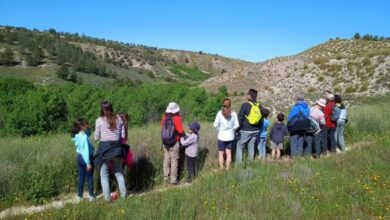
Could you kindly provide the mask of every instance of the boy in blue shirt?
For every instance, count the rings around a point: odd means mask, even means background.
[[[269,114],[269,110],[264,108],[262,112],[263,122],[259,132],[259,141],[258,145],[259,159],[264,160],[266,156],[266,150],[267,132],[268,134],[267,130],[269,126],[270,122],[268,118]]]

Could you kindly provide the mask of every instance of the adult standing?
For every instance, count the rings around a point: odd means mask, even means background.
[[[182,119],[180,113],[180,108],[176,102],[170,102],[163,117],[161,122],[162,128],[164,159],[163,165],[164,181],[167,183],[173,184],[177,184],[179,156],[179,151],[180,139],[184,133],[182,125]],[[168,131],[173,128],[172,132]],[[173,139],[172,141],[166,139]]]
[[[332,122],[332,117],[333,109],[335,105],[334,98],[334,94],[330,93],[328,93],[326,97],[327,104],[326,105],[324,109],[324,113],[326,122],[322,135],[322,152],[323,154],[327,154],[329,142],[330,144],[330,152],[335,153],[336,151],[336,142],[335,138],[336,126],[336,122]]]
[[[236,155],[236,162],[241,164],[242,160],[242,155],[243,149],[247,144],[248,152],[248,156],[250,160],[254,160],[254,149],[255,145],[261,125],[262,121],[261,120],[261,112],[263,111],[263,107],[257,102],[257,96],[258,92],[254,89],[249,89],[247,96],[247,102],[243,103],[240,110],[238,117],[239,125],[240,125],[239,130],[240,137],[237,144]]]
[[[314,106],[310,108],[310,117],[316,121],[319,125],[321,130],[319,132],[312,134],[306,134],[305,138],[307,145],[307,149],[305,150],[305,154],[307,155],[311,155],[313,147],[316,154],[316,158],[319,158],[321,153],[321,140],[322,138],[321,131],[324,127],[326,122],[324,114],[322,109],[326,106],[326,100],[324,99],[320,99],[318,100],[317,100]]]
[[[233,144],[235,137],[235,131],[239,126],[238,118],[236,112],[232,111],[230,107],[231,103],[230,99],[226,98],[223,102],[222,110],[218,111],[213,125],[217,130],[218,134],[217,141],[219,154],[218,158],[220,170],[224,170],[225,165],[227,170],[229,170],[232,159],[232,150]],[[226,156],[226,163],[225,160],[225,154]]]
[[[337,120],[337,125],[335,135],[335,141],[338,146],[339,146],[341,151],[343,152],[346,150],[344,138],[344,131],[345,123],[347,122],[348,118],[348,116],[346,108],[342,102],[342,99],[340,95],[335,95],[334,101],[339,112]]]
[[[111,196],[109,182],[109,164],[112,162],[114,166],[114,173],[118,183],[121,198],[126,198],[126,189],[125,182],[122,170],[122,163],[123,153],[122,146],[120,142],[121,138],[125,137],[125,133],[124,124],[120,117],[113,113],[113,107],[111,103],[107,101],[101,102],[101,108],[100,117],[96,120],[94,138],[99,141],[99,147],[96,153],[94,163],[96,167],[100,167],[100,171],[101,183],[105,201],[111,201]]]
[[[306,131],[310,125],[309,117],[310,115],[310,110],[308,105],[304,99],[304,94],[300,93],[296,95],[296,102],[293,107],[292,107],[288,116],[288,126],[290,134],[290,153],[291,157],[301,156],[303,152],[304,137]]]

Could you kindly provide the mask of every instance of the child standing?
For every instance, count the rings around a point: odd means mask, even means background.
[[[267,130],[269,126],[269,119],[267,119],[269,115],[269,110],[267,109],[263,109],[262,114],[263,120],[262,125],[259,132],[259,141],[258,145],[259,159],[265,159],[266,155],[266,150],[267,132],[268,134]]]
[[[83,197],[83,190],[85,179],[87,179],[87,183],[89,192],[89,201],[93,201],[95,199],[94,195],[93,172],[92,160],[92,156],[94,152],[94,148],[89,139],[90,132],[88,123],[86,119],[80,118],[74,122],[71,132],[72,140],[76,147],[77,156],[76,161],[78,169],[78,176],[79,174],[78,183],[78,192],[77,197],[80,201]]]
[[[279,159],[281,154],[280,152],[283,148],[284,137],[288,135],[288,131],[287,127],[283,122],[285,117],[283,113],[279,113],[277,116],[277,122],[274,123],[270,131],[270,139],[272,152],[271,157],[274,158]]]
[[[200,126],[198,122],[193,122],[189,124],[189,133],[186,138],[182,137],[181,136],[180,142],[185,148],[186,146],[185,152],[187,164],[188,175],[187,179],[187,183],[191,183],[195,176],[196,158],[197,160],[198,150],[198,146],[199,134]]]

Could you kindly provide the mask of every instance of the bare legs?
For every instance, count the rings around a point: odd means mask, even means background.
[[[232,161],[231,150],[229,149],[224,150],[226,151],[219,151],[219,166],[222,171],[225,167],[226,165],[226,170],[229,170],[230,169],[231,161]],[[225,161],[225,152],[226,154],[226,164]]]
[[[280,149],[272,149],[272,151],[271,155],[272,159],[279,159],[281,154]]]

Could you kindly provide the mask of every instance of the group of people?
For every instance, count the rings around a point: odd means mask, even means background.
[[[231,109],[232,102],[228,97],[223,100],[221,108],[217,113],[213,125],[218,133],[217,140],[219,169],[227,169],[231,167],[233,151],[235,154],[235,163],[240,164],[243,160],[243,151],[247,148],[249,160],[255,160],[255,146],[257,146],[258,158],[263,161],[266,157],[267,141],[269,139],[271,150],[271,158],[279,159],[284,146],[285,137],[289,135],[290,149],[290,156],[295,157],[305,155],[317,158],[324,154],[335,153],[338,146],[341,151],[345,151],[344,133],[344,127],[348,120],[347,112],[340,96],[327,91],[324,98],[319,98],[311,108],[305,100],[303,94],[296,95],[295,102],[288,115],[287,124],[284,123],[285,115],[281,112],[276,114],[276,121],[270,127],[270,111],[262,106],[257,100],[258,92],[254,89],[249,89],[246,101],[242,104],[238,114]],[[80,200],[83,195],[83,186],[86,179],[89,191],[89,200],[94,201],[93,176],[94,167],[100,168],[100,176],[104,199],[112,202],[112,195],[110,191],[109,178],[110,172],[114,174],[118,184],[120,197],[125,198],[127,194],[123,171],[124,167],[132,168],[132,155],[127,144],[128,134],[128,115],[124,113],[115,114],[111,103],[106,101],[101,103],[101,116],[96,120],[94,138],[100,143],[97,151],[94,155],[94,149],[89,139],[90,131],[87,120],[81,118],[74,122],[72,130],[72,139],[76,147],[79,179],[78,184],[78,196]],[[180,149],[185,148],[185,158],[187,165],[187,183],[191,183],[195,177],[197,164],[199,134],[201,127],[197,121],[190,122],[186,133],[183,128],[179,105],[172,101],[167,107],[161,121],[161,136],[164,155],[163,167],[164,181],[168,184],[178,184],[178,172]]]

